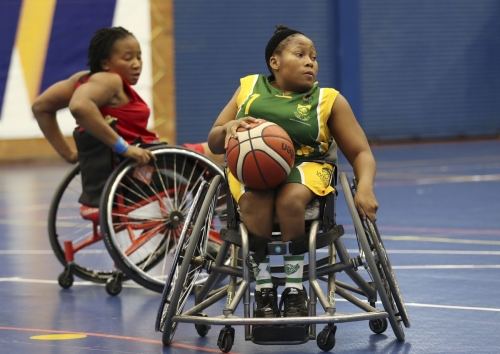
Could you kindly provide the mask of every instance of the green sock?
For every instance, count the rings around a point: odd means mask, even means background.
[[[285,288],[294,288],[301,289],[303,288],[302,281],[303,272],[304,264],[304,255],[298,255],[288,256],[284,256],[285,279],[286,283],[285,284]]]

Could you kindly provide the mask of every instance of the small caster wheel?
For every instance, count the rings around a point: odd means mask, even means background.
[[[385,319],[381,319],[371,320],[369,322],[369,327],[372,331],[373,332],[377,334],[381,334],[385,332],[388,327],[388,323],[387,319],[383,318]]]
[[[61,287],[65,289],[67,289],[71,287],[74,281],[74,278],[70,268],[68,268],[58,276],[58,282]]]
[[[200,337],[204,337],[206,336],[211,328],[211,326],[210,325],[200,324],[195,324],[195,328]],[[200,313],[202,314],[198,314],[198,316],[202,317],[206,317],[208,316],[204,313]]]
[[[225,353],[228,353],[231,349],[234,342],[234,336],[235,332],[234,328],[228,326],[222,329],[221,329],[218,340],[217,344],[220,350]]]
[[[331,351],[334,347],[336,342],[335,338],[336,328],[338,327],[329,325],[325,326],[323,330],[318,334],[317,339],[317,344],[320,349],[326,352]]]
[[[112,274],[114,275],[107,279],[105,288],[107,293],[112,296],[116,296],[117,295],[121,292],[122,288],[122,278],[123,276],[121,272],[116,272],[118,273]]]

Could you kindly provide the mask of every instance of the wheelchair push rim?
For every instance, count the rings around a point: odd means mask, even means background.
[[[177,327],[177,322],[172,321],[173,317],[181,314],[188,297],[195,283],[196,279],[202,270],[204,265],[204,261],[212,256],[207,254],[207,247],[211,224],[211,220],[214,213],[218,193],[220,186],[221,176],[215,176],[209,186],[205,185],[208,190],[199,191],[200,196],[192,208],[194,209],[190,214],[189,227],[185,229],[186,237],[182,237],[184,242],[182,246],[185,250],[182,263],[180,257],[174,266],[179,269],[178,277],[171,279],[168,288],[165,293],[166,299],[160,304],[159,313],[161,316],[159,328],[163,330],[162,341],[165,346],[171,343]],[[173,284],[176,279],[181,279],[180,283],[177,281]],[[180,250],[178,246],[178,252],[184,252]]]
[[[356,230],[356,235],[363,251],[367,266],[372,277],[384,309],[389,314],[388,319],[395,335],[398,340],[404,341],[405,337],[404,331],[401,325],[402,319],[397,317],[401,311],[398,309],[394,300],[393,291],[387,284],[387,279],[381,266],[379,268],[380,262],[375,262],[375,258],[379,259],[376,249],[372,248],[369,242],[369,238],[365,233],[361,219],[354,203],[353,194],[354,192],[350,185],[346,174],[343,171],[340,175],[341,184],[350,214]]]
[[[182,228],[196,192],[202,182],[216,175],[223,175],[223,170],[214,162],[200,153],[181,147],[167,145],[150,148],[157,159],[141,169],[133,168],[133,161],[127,160],[118,166],[107,181],[101,200],[101,225],[106,246],[111,256],[121,270],[139,284],[151,290],[162,293],[169,271],[169,265],[178,242]],[[215,247],[219,245],[218,232],[214,227],[211,234],[210,243]]]
[[[383,272],[384,272],[387,284],[395,302],[398,311],[397,313],[401,318],[406,328],[410,328],[410,319],[403,299],[394,273],[384,245],[381,237],[376,225],[369,220],[365,221],[367,235],[370,234],[374,246]]]

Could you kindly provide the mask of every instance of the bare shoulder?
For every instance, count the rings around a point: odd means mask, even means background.
[[[88,82],[91,83],[95,83],[109,88],[120,89],[123,85],[122,79],[121,78],[119,74],[113,73],[103,72],[99,72],[94,74],[90,77]]]
[[[81,71],[77,72],[70,76],[68,80],[72,80],[77,81],[83,76],[88,74],[91,72],[88,70],[83,70],[85,71]]]
[[[352,110],[347,100],[344,96],[339,93],[332,107],[332,114],[334,115],[344,113],[347,111],[352,111]]]

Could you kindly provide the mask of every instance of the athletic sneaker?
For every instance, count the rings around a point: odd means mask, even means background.
[[[290,288],[286,288],[282,294],[282,295],[279,307],[281,311],[284,303],[283,317],[308,317],[308,298],[307,293],[305,289]]]
[[[254,317],[264,318],[268,318],[279,317],[279,310],[277,304],[277,286],[272,288],[264,288],[259,291],[255,291],[255,298],[256,306],[254,312]]]

